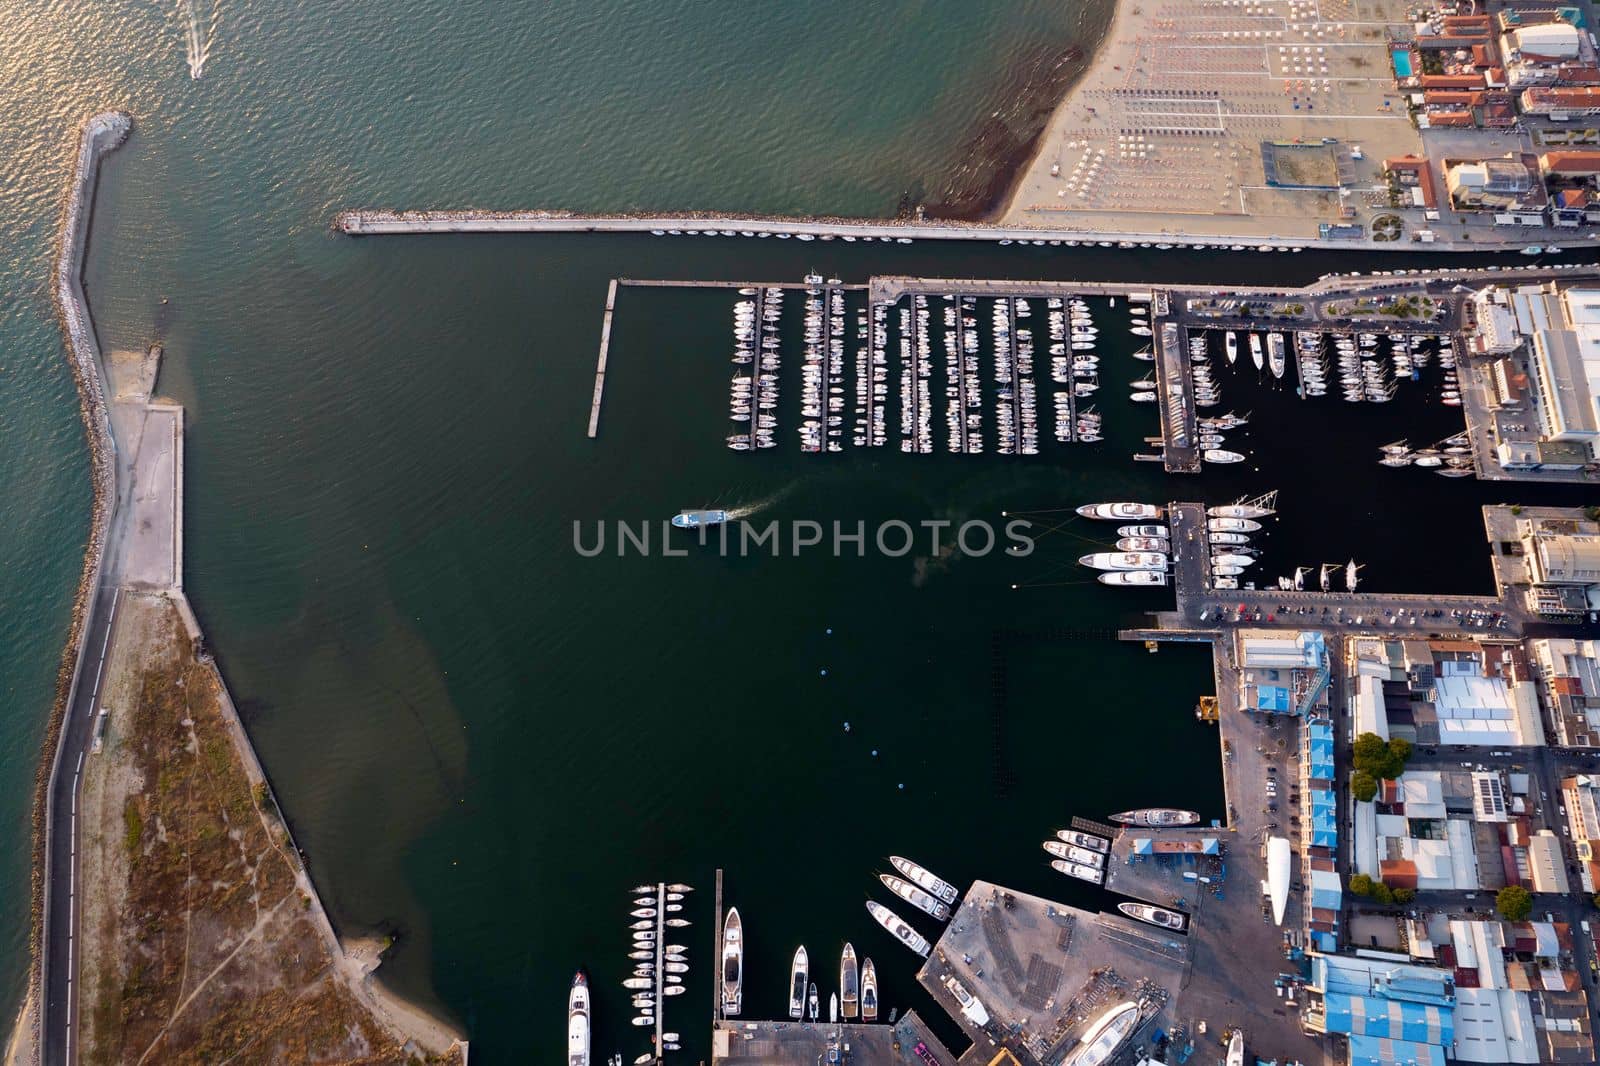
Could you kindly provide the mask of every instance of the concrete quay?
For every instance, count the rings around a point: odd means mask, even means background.
[[[717,1020],[712,1027],[712,1066],[815,1066],[820,1062],[869,1066],[904,1063],[908,1066],[950,1066],[958,1060],[927,1027],[914,1011],[909,1011],[894,1024],[865,1024],[794,1021],[755,1021]],[[916,1050],[919,1044],[932,1059],[923,1058]]]
[[[549,210],[409,210],[353,209],[337,213],[333,228],[350,236],[489,233],[646,233],[657,236],[736,236],[909,243],[916,240],[979,241],[1015,245],[1277,252],[1299,252],[1309,249],[1370,252],[1493,253],[1519,250],[1527,239],[1507,236],[1503,242],[1445,240],[1422,246],[1407,243],[1256,234],[1194,233],[1179,231],[1122,232],[1086,226],[1050,226],[920,219],[916,220],[765,216],[710,212],[628,215]],[[1592,241],[1542,237],[1547,246],[1580,249],[1593,248]]]

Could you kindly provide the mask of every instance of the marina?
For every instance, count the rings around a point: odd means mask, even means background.
[[[779,446],[779,425],[792,417],[802,453],[830,453],[888,446],[892,419],[900,452],[925,456],[938,450],[934,422],[941,395],[945,453],[1029,458],[1054,455],[1056,446],[1100,443],[1105,433],[1097,397],[1108,367],[1099,341],[1122,322],[1142,347],[1131,354],[1153,365],[1132,382],[1131,403],[1156,411],[1155,451],[1131,457],[1159,463],[1169,473],[1199,474],[1206,466],[1247,463],[1251,454],[1228,445],[1228,432],[1247,423],[1248,416],[1217,412],[1229,379],[1247,373],[1308,403],[1339,396],[1349,403],[1389,404],[1403,387],[1428,389],[1444,407],[1465,407],[1466,388],[1456,371],[1465,312],[1458,295],[1463,285],[1519,276],[1540,280],[1568,267],[1513,270],[1405,272],[1374,276],[1330,275],[1302,288],[1161,286],[1097,282],[1040,282],[876,276],[856,285],[810,273],[798,282],[742,282],[615,278],[609,290],[589,426],[598,427],[613,304],[618,286],[732,290],[736,295],[728,448],[748,453]],[[1406,448],[1384,453],[1382,462],[1463,478],[1485,467],[1465,417],[1460,432],[1438,451]],[[784,294],[797,292],[802,298],[798,387],[791,393],[782,349],[794,336],[784,325]],[[1407,316],[1374,313],[1380,299],[1420,310]],[[1102,583],[1159,585],[1158,578],[1113,578]],[[783,400],[798,394],[797,411]]]

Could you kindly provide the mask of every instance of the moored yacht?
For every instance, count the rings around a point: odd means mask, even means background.
[[[856,954],[852,945],[846,942],[841,957],[840,976],[842,1016],[847,1020],[856,1018],[859,1007],[858,968]]]
[[[879,874],[880,881],[893,893],[920,910],[941,921],[948,920],[951,912],[948,906],[928,893],[901,878],[886,874]]]
[[[1096,884],[1100,884],[1104,876],[1104,871],[1099,868],[1060,859],[1051,859],[1050,867],[1059,873]]]
[[[590,1000],[586,974],[580,969],[574,977],[569,992],[568,1027],[568,1066],[590,1066],[592,1024]]]
[[[1230,330],[1225,334],[1225,353],[1227,361],[1231,366],[1236,362],[1238,353],[1237,338],[1235,332]]]
[[[1188,920],[1184,914],[1154,905],[1142,903],[1123,902],[1118,904],[1118,910],[1132,918],[1163,928],[1182,932]]]
[[[737,1016],[742,1011],[742,973],[743,951],[742,923],[736,907],[730,907],[724,923],[722,951],[722,978],[721,999],[723,1014],[727,1016]]]
[[[1103,864],[1105,857],[1103,853],[1054,840],[1043,842],[1042,847],[1052,856],[1082,865],[1093,867],[1098,867]]]
[[[805,947],[801,945],[795,952],[791,969],[791,985],[789,1001],[789,1014],[792,1019],[800,1019],[804,1013],[806,996],[808,985],[808,959]]]
[[[1115,502],[1111,503],[1086,504],[1075,509],[1081,517],[1106,520],[1142,521],[1162,518],[1165,509],[1150,504],[1133,502]]]
[[[1268,359],[1268,365],[1273,377],[1281,379],[1286,369],[1285,342],[1281,333],[1272,332],[1267,335]]]
[[[1101,837],[1074,830],[1057,830],[1056,837],[1063,842],[1104,854],[1109,851],[1109,842]]]
[[[1112,571],[1099,574],[1096,579],[1104,585],[1117,586],[1163,587],[1168,584],[1167,573],[1159,570],[1141,570],[1137,571]]]
[[[927,940],[885,906],[870,900],[866,904],[868,911],[877,922],[909,948],[925,959],[930,954],[931,946]]]
[[[863,1021],[876,1021],[879,1012],[877,982],[874,964],[870,958],[864,958],[861,964],[861,1016]]]
[[[936,876],[930,871],[914,862],[900,856],[890,856],[890,862],[898,872],[918,887],[947,904],[954,905],[960,896],[954,886]]]
[[[1247,337],[1251,357],[1253,364],[1258,371],[1264,368],[1264,356],[1262,344],[1259,335],[1251,331]]]
[[[1111,571],[1151,571],[1164,570],[1169,562],[1167,555],[1160,552],[1104,552],[1085,555],[1078,560],[1081,565],[1095,569]]]
[[[1111,820],[1120,824],[1155,827],[1195,825],[1200,821],[1200,815],[1193,811],[1169,808],[1145,808],[1121,812],[1110,815]]]

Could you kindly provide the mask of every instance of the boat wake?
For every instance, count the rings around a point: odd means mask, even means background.
[[[185,35],[186,57],[191,79],[199,80],[202,76],[220,21],[220,0],[214,0],[208,5],[205,0],[178,0],[177,7],[179,19]],[[209,5],[209,18],[205,11]]]
[[[747,504],[726,509],[727,520],[733,520],[747,518],[752,516],[775,505],[788,495],[798,486],[799,482],[795,481],[776,491]]]

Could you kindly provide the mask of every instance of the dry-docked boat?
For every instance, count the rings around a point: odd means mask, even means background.
[[[1062,1066],[1100,1066],[1109,1061],[1133,1031],[1140,1017],[1139,1003],[1127,1000],[1103,1012],[1081,1037],[1078,1046],[1062,1060]]]
[[[573,978],[569,993],[568,1026],[568,1066],[590,1066],[592,1024],[589,991],[585,971],[579,970]]]
[[[858,1012],[859,1004],[858,972],[857,959],[853,946],[847,942],[844,946],[841,957],[840,974],[841,1000],[842,1016],[847,1020],[855,1018]]]
[[[918,909],[941,921],[948,920],[951,912],[948,906],[928,893],[901,878],[887,874],[878,874],[879,878],[889,890]]]
[[[1109,851],[1109,842],[1101,837],[1073,830],[1057,830],[1056,837],[1063,842],[1104,854]]]
[[[730,907],[724,923],[722,950],[721,1002],[723,1014],[727,1016],[736,1016],[742,1011],[742,971],[743,949],[742,923],[736,907]]]
[[[886,907],[873,901],[868,900],[866,904],[868,911],[876,921],[905,945],[922,957],[927,958],[932,947],[926,939]]]
[[[1103,864],[1105,857],[1102,853],[1062,842],[1052,840],[1043,842],[1042,847],[1054,857],[1090,867],[1098,867]]]
[[[1169,808],[1145,808],[1120,812],[1110,815],[1111,820],[1120,824],[1155,827],[1182,826],[1198,824],[1201,816],[1193,811]]]
[[[936,876],[930,871],[916,863],[899,856],[890,856],[890,862],[898,872],[918,887],[947,904],[954,905],[960,896],[954,886]]]
[[[1075,509],[1081,517],[1106,520],[1143,521],[1162,518],[1165,509],[1150,504],[1133,502],[1114,502],[1110,503],[1086,504]]]
[[[861,995],[860,1002],[862,1021],[876,1021],[878,1014],[878,995],[877,982],[874,964],[869,957],[861,962]]]
[[[808,960],[806,948],[802,945],[796,949],[791,969],[791,979],[789,1003],[789,1014],[792,1019],[800,1019],[803,1015],[808,984]]]
[[[1138,571],[1113,571],[1099,574],[1097,580],[1102,584],[1118,586],[1163,587],[1168,583],[1167,573],[1159,570],[1142,570]]]
[[[1176,931],[1182,931],[1187,923],[1187,917],[1182,913],[1157,906],[1143,903],[1124,902],[1118,904],[1118,910],[1128,916],[1155,926]]]
[[[1062,874],[1090,882],[1099,885],[1104,877],[1104,871],[1098,868],[1059,859],[1051,859],[1050,864],[1051,868]]]

